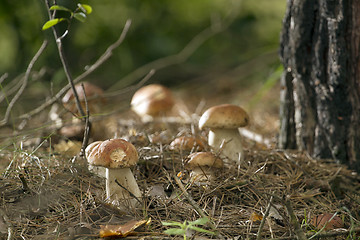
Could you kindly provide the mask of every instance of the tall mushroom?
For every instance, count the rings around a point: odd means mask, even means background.
[[[149,121],[156,117],[166,113],[170,111],[174,105],[174,100],[171,91],[166,87],[159,84],[151,84],[141,88],[135,92],[131,101],[131,107],[134,112],[141,117],[143,121]]]
[[[111,140],[99,141],[89,145],[86,150],[86,156],[89,164],[95,166],[101,166],[106,168],[106,194],[109,201],[114,204],[118,205],[121,209],[125,209],[128,207],[135,207],[141,198],[141,192],[133,175],[129,167],[136,165],[138,161],[138,155],[135,147],[130,143],[122,139],[109,139]]]
[[[243,149],[241,141],[241,136],[238,130],[239,127],[243,127],[249,124],[249,117],[247,113],[240,107],[235,105],[227,104],[223,104],[216,106],[210,108],[204,112],[199,121],[199,126],[200,130],[206,128],[210,128],[208,139],[208,143],[216,150],[221,150],[221,154],[227,157],[228,159],[237,163],[243,158]]]
[[[218,157],[212,153],[210,152],[198,152],[190,154],[185,160],[184,163],[185,168],[189,170],[191,170],[190,176],[190,180],[193,181],[198,184],[205,183],[203,184],[208,184],[214,179],[215,171],[223,167],[223,161]]]

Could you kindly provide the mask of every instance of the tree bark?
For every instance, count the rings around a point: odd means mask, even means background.
[[[281,43],[280,56],[285,70],[281,81],[282,87],[281,93],[280,120],[281,124],[279,142],[279,148],[292,148],[306,151],[314,157],[319,158],[329,158],[348,165],[353,169],[360,171],[360,65],[360,0],[288,0],[287,9],[283,23],[283,30],[281,36]]]

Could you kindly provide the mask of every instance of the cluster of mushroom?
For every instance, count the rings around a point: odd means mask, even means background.
[[[177,138],[169,145],[169,149],[176,151],[187,150],[185,151],[193,152],[184,159],[184,167],[190,171],[190,181],[200,184],[204,183],[207,184],[214,180],[215,170],[223,167],[223,158],[229,161],[239,163],[243,156],[243,152],[240,135],[237,128],[245,126],[249,123],[249,117],[245,111],[240,107],[228,104],[224,104],[210,108],[202,115],[199,121],[199,125],[200,131],[209,127],[208,143],[217,153],[205,152],[204,140],[191,136],[185,136]],[[130,143],[122,139],[111,139],[103,141],[97,141],[90,144],[85,151],[89,166],[99,169],[106,174],[99,174],[106,178],[106,196],[109,201],[119,206],[127,208],[136,206],[141,199],[141,192],[131,171],[130,167],[135,165],[138,160],[138,155],[135,147]],[[138,90],[134,95],[131,101],[131,107],[134,112],[139,115],[144,122],[151,121],[160,116],[163,116],[171,112],[175,102],[169,89],[159,84],[151,84]],[[82,105],[85,105],[85,95],[88,99],[88,105],[91,111],[95,113],[99,111],[99,98],[101,104],[103,91],[101,89],[89,83],[84,84],[85,94],[81,85],[77,85],[76,88]],[[63,103],[65,107],[75,115],[79,117],[75,106],[73,93],[69,91],[63,98]],[[91,101],[95,97],[99,97],[96,101]]]
[[[238,128],[248,125],[249,121],[249,117],[245,110],[238,106],[230,104],[223,104],[209,108],[209,109],[204,112],[199,121],[199,129],[202,130],[209,127],[208,143],[215,151],[229,163],[233,163],[240,164],[244,157],[241,137]],[[165,114],[172,110],[174,103],[170,90],[163,86],[158,84],[152,84],[139,89],[134,95],[131,102],[132,110],[138,114],[144,121],[149,121],[162,114]],[[190,149],[197,147],[196,151],[202,151],[203,147],[201,143],[197,142],[194,137],[183,137],[174,140],[170,145],[170,150],[175,150],[187,148]],[[188,159],[191,159],[195,156],[189,156]],[[210,154],[205,155],[210,157]],[[208,161],[206,164],[210,164]]]

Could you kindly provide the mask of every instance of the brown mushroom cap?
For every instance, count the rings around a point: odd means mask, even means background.
[[[90,110],[90,111],[95,109],[91,106],[98,103],[99,101],[104,102],[103,94],[103,90],[97,86],[91,83],[87,82],[83,82],[75,85],[75,89],[78,95],[81,104],[85,112],[85,96],[86,96]],[[65,108],[74,113],[77,113],[77,108],[75,102],[75,97],[73,92],[72,89],[69,89],[62,99],[62,102]],[[82,86],[83,83],[84,87],[85,93],[84,92]]]
[[[229,104],[223,104],[216,106],[210,108],[204,112],[199,121],[199,128],[202,129],[206,127],[213,128],[235,128],[247,126],[249,122],[249,117],[245,110],[238,106]]]
[[[163,112],[170,111],[174,104],[174,102],[171,90],[159,84],[151,84],[141,88],[135,92],[131,101],[131,107],[138,115],[143,116],[145,115],[156,116]]]
[[[333,216],[335,214],[326,213],[324,214],[317,215],[312,218],[310,223],[317,229],[319,230],[321,229],[326,225],[324,229],[325,230],[330,230],[338,228],[342,228],[344,227],[344,223],[340,217],[336,216],[330,221],[329,221]]]
[[[175,138],[170,144],[169,149],[174,151],[178,151],[185,150],[189,151],[195,147],[196,149],[200,151],[204,149],[204,145],[202,140],[198,138],[189,136],[180,136],[182,137]]]
[[[90,165],[98,166],[102,166],[108,168],[126,168],[130,167],[134,165],[138,162],[138,155],[135,147],[130,143],[122,139],[110,139],[108,140],[95,142],[89,145],[88,146],[85,151],[86,153],[87,159]]]
[[[223,166],[223,161],[211,152],[197,152],[189,155],[185,161],[186,161],[185,166],[188,169],[193,169],[199,167],[203,167],[222,168]]]

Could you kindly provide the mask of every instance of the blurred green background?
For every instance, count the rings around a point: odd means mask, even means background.
[[[248,68],[248,77],[239,79],[247,84],[263,82],[279,65],[277,50],[279,46],[279,37],[286,0],[245,0],[241,1],[217,0],[168,1],[162,0],[127,0],[117,1],[105,0],[97,1],[89,0],[80,2],[93,6],[93,12],[84,24],[74,20],[71,26],[70,32],[64,41],[64,45],[69,64],[74,77],[78,76],[86,66],[92,64],[119,36],[127,19],[132,19],[132,25],[124,43],[116,49],[111,59],[103,65],[90,77],[92,81],[106,89],[117,83],[119,89],[130,83],[121,84],[121,79],[140,67],[154,60],[178,53],[199,33],[215,22],[222,24],[230,23],[228,28],[206,41],[185,62],[159,70],[151,80],[171,85],[185,82],[203,75],[228,71],[256,59],[253,65],[261,68]],[[45,84],[51,82],[55,90],[64,86],[66,82],[51,30],[42,31],[41,27],[48,19],[44,1],[32,0],[6,0],[0,2],[0,50],[1,54],[0,63],[0,74],[8,73],[9,77],[4,84],[25,71],[29,62],[40,46],[44,38],[48,38],[50,43],[45,52],[35,65],[34,70],[45,69],[45,75],[40,79]],[[74,9],[77,1],[69,0],[62,0],[57,3]],[[262,56],[268,53],[273,53],[266,64],[261,64]],[[233,14],[234,18],[230,21],[229,14]]]

